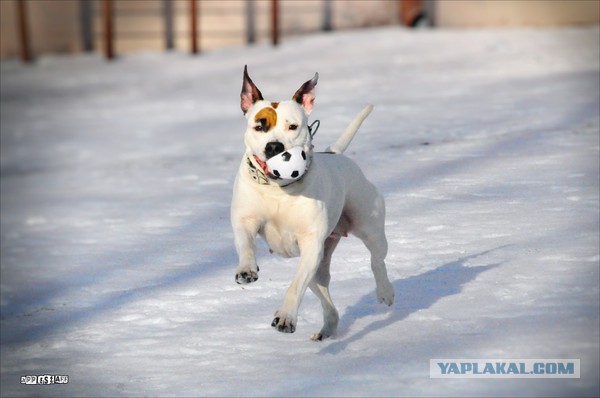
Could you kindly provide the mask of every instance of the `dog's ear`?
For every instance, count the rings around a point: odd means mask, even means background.
[[[245,114],[255,102],[259,100],[263,100],[262,94],[250,78],[247,71],[247,64],[244,68],[243,83],[241,93],[241,108],[244,113]]]
[[[310,114],[313,108],[315,97],[315,86],[317,85],[318,77],[319,77],[318,73],[315,73],[314,77],[310,80],[304,83],[296,92],[293,97],[293,100],[300,104],[305,109],[306,114]]]

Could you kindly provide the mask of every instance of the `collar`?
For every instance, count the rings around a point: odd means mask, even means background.
[[[270,185],[269,179],[264,172],[261,166],[254,163],[257,161],[250,156],[246,156],[247,164],[247,168],[252,179],[257,183],[261,185]]]

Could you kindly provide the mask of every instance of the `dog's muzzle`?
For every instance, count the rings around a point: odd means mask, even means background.
[[[279,142],[270,142],[266,144],[265,149],[265,155],[266,159],[269,159],[283,152],[284,152],[285,148],[283,144]]]

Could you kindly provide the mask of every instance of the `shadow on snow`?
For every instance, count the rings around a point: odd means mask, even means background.
[[[344,350],[351,344],[363,338],[371,333],[390,326],[406,318],[411,314],[430,307],[442,298],[460,293],[464,285],[472,281],[481,273],[497,267],[500,263],[490,264],[486,266],[470,266],[466,265],[470,260],[502,248],[499,248],[464,257],[452,262],[443,265],[433,270],[404,279],[400,279],[393,282],[396,295],[394,306],[391,313],[384,319],[378,320],[373,322],[358,332],[346,337],[350,332],[351,326],[359,319],[373,315],[378,312],[375,306],[382,306],[376,302],[374,291],[365,295],[355,304],[347,308],[340,320],[339,327],[336,339],[343,338],[338,341],[334,341],[322,349],[318,354],[336,354]]]

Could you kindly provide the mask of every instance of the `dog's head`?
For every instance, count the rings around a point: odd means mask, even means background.
[[[247,119],[247,128],[245,134],[246,153],[248,157],[253,157],[266,172],[266,161],[272,157],[297,146],[302,146],[307,155],[312,155],[312,148],[311,137],[308,126],[308,115],[312,112],[315,96],[315,88],[318,78],[317,72],[311,80],[304,83],[296,92],[290,100],[276,102],[265,100],[260,91],[250,78],[245,66],[241,94],[241,108]]]

